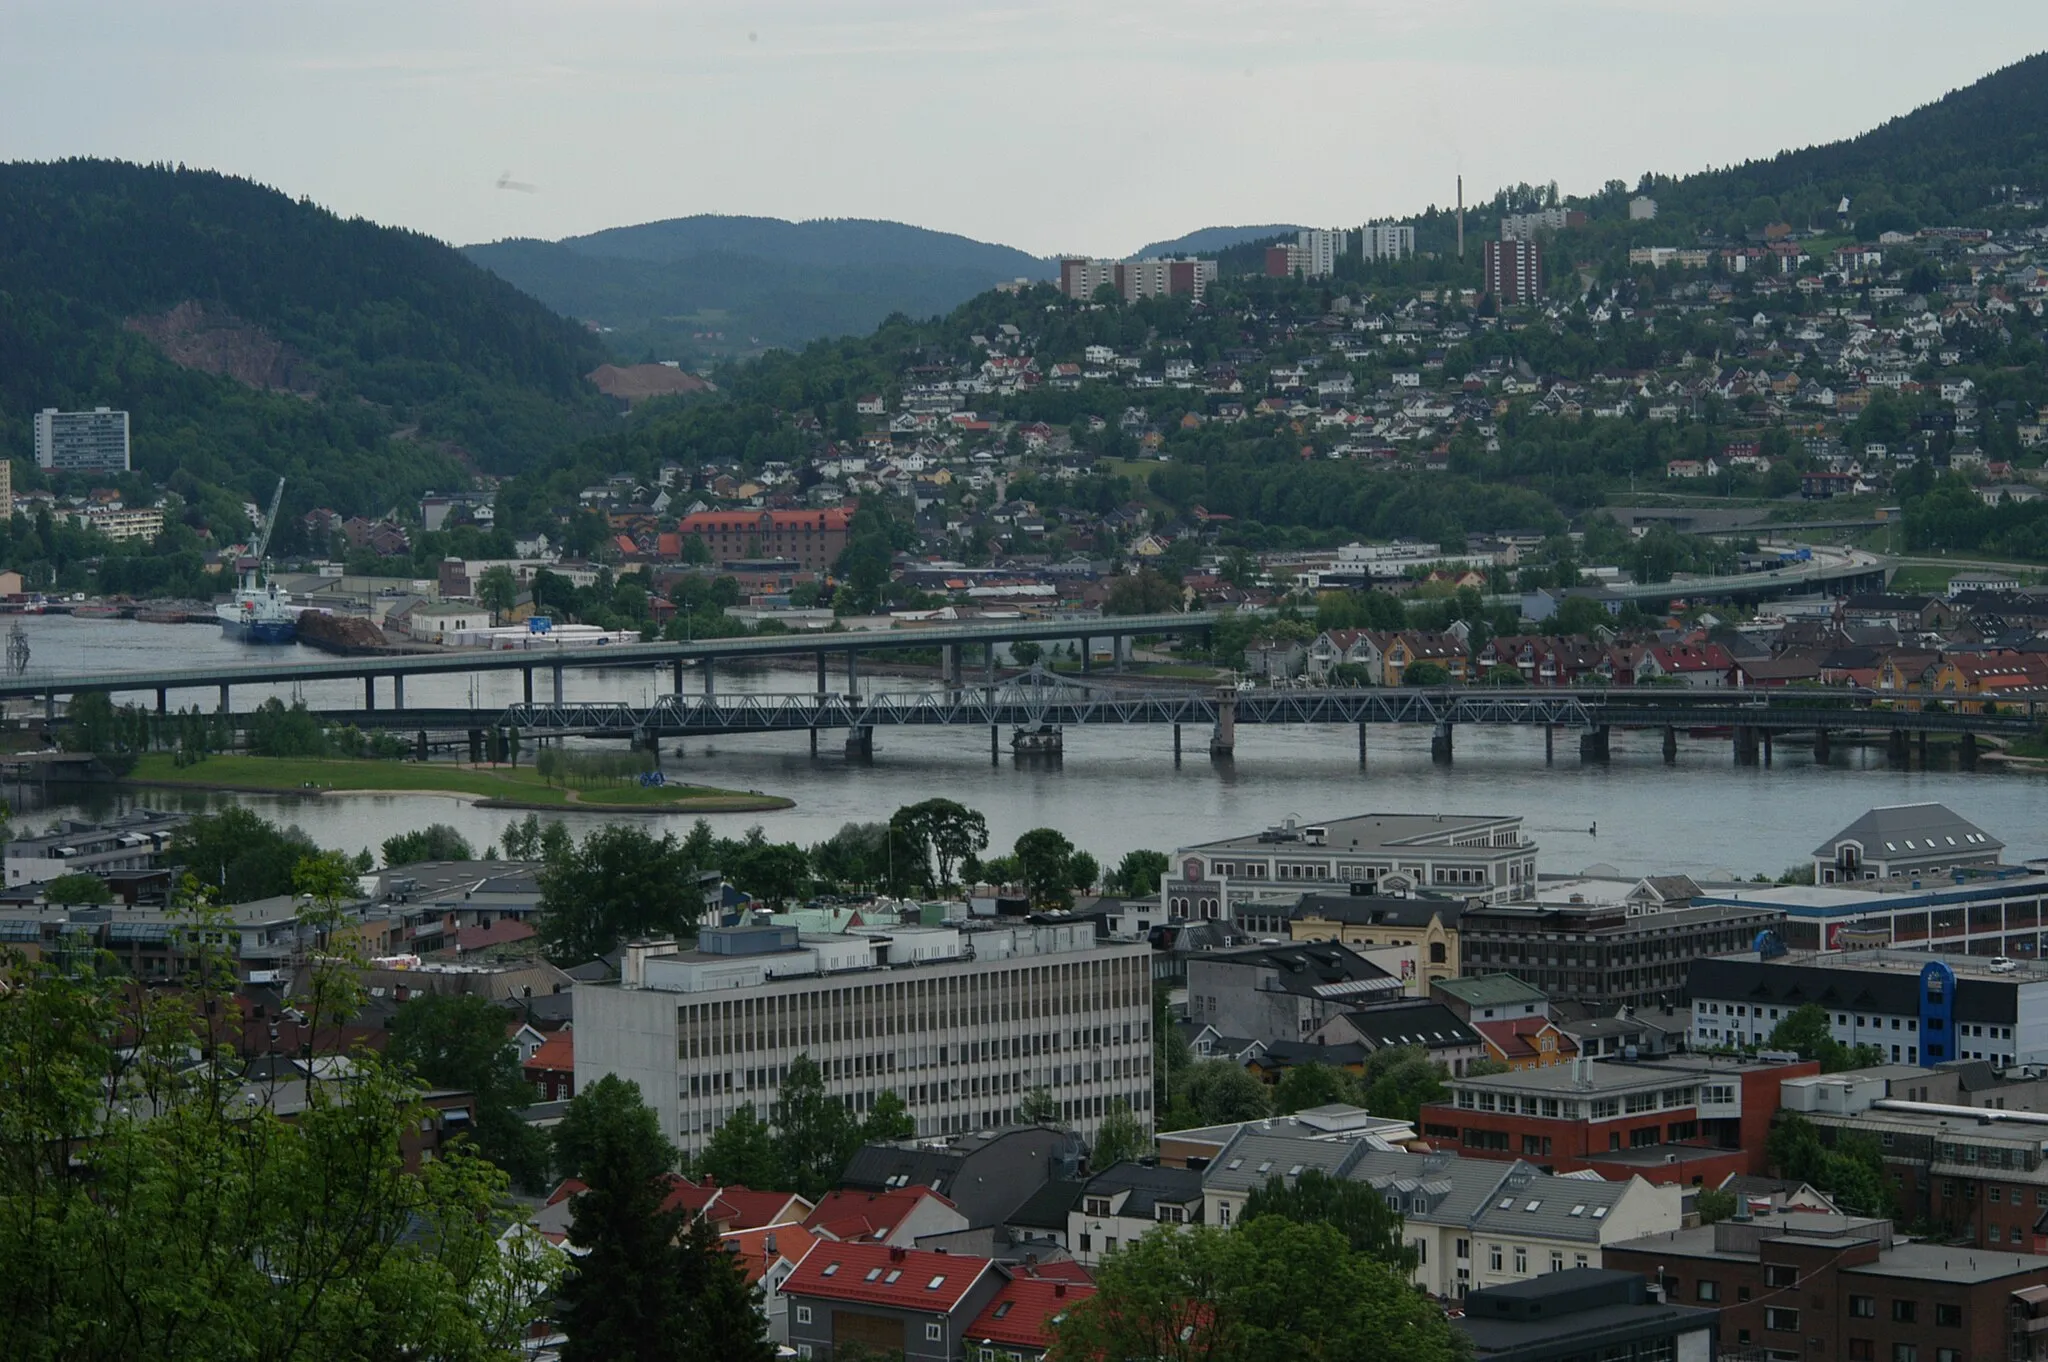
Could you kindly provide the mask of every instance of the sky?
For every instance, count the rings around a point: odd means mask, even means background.
[[[1914,0],[1265,0],[783,0],[0,0],[0,161],[89,155],[202,166],[249,177],[341,212],[417,229],[458,244],[516,236],[548,238],[696,213],[888,218],[1048,253],[1118,254],[1207,225],[1282,222],[1342,226],[1451,203],[1457,174],[1474,200],[1519,180],[1590,193],[1608,179],[1691,171],[1855,134],[2048,46],[2048,5],[2038,0],[1975,0],[1963,10]]]

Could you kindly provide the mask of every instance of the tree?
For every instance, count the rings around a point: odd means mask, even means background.
[[[111,892],[103,880],[97,875],[86,872],[74,872],[55,877],[43,885],[43,897],[51,904],[68,906],[105,904],[112,900]]]
[[[1355,1081],[1340,1069],[1321,1063],[1309,1062],[1289,1066],[1276,1086],[1274,1094],[1274,1111],[1280,1114],[1289,1114],[1314,1107],[1338,1103],[1358,1104],[1360,1094]]]
[[[1268,1089],[1244,1067],[1220,1058],[1192,1064],[1186,1072],[1171,1115],[1173,1129],[1260,1119],[1272,1114]]]
[[[1361,1082],[1365,1097],[1365,1105],[1374,1115],[1419,1121],[1421,1105],[1442,1099],[1444,1092],[1445,1067],[1430,1058],[1420,1045],[1382,1048],[1369,1056]]]
[[[1013,847],[1023,886],[1033,907],[1043,910],[1063,909],[1072,906],[1072,868],[1070,862],[1075,850],[1068,839],[1054,829],[1038,828],[1022,834]]]
[[[695,881],[696,862],[671,833],[657,839],[639,827],[618,822],[595,829],[570,851],[547,859],[540,873],[540,932],[546,955],[557,964],[574,965],[609,952],[628,939],[643,936],[670,936],[693,931],[701,906]]]
[[[558,819],[551,819],[543,823],[535,813],[528,813],[523,820],[507,825],[500,839],[506,859],[553,861],[567,856],[574,851],[574,840],[565,824]]]
[[[1010,657],[1015,664],[1028,668],[1033,666],[1043,657],[1043,650],[1040,644],[1031,640],[1020,640],[1009,644]]]
[[[809,879],[810,864],[808,855],[798,846],[788,843],[773,843],[762,841],[742,843],[725,863],[730,880],[754,896],[777,908],[801,895]]]
[[[1041,1086],[1030,1089],[1022,1097],[1018,1111],[1018,1119],[1022,1124],[1031,1125],[1063,1126],[1060,1104],[1048,1089]]]
[[[174,834],[166,857],[213,891],[220,903],[240,903],[292,893],[294,872],[302,858],[319,850],[299,828],[280,829],[247,808],[234,805],[216,814],[196,815]]]
[[[1807,1003],[1793,1010],[1775,1026],[1767,1043],[1769,1048],[1796,1051],[1802,1060],[1819,1061],[1823,1072],[1831,1073],[1883,1063],[1882,1053],[1877,1046],[1869,1044],[1850,1046],[1834,1039],[1830,1032],[1830,1012],[1819,1003]]]
[[[845,1105],[825,1092],[822,1070],[805,1052],[792,1061],[780,1087],[772,1113],[781,1177],[777,1185],[814,1201],[833,1186],[860,1145],[862,1133]]]
[[[773,1355],[741,1271],[704,1220],[687,1221],[684,1211],[664,1209],[677,1156],[635,1083],[607,1074],[571,1101],[555,1134],[558,1163],[585,1186],[571,1200],[570,1244],[579,1250],[557,1291],[556,1319],[565,1336],[563,1362],[696,1362],[728,1357],[764,1362]]]
[[[1409,664],[1402,672],[1402,685],[1410,687],[1440,686],[1448,684],[1451,678],[1448,669],[1442,664],[1425,660]]]
[[[1799,1113],[1781,1111],[1766,1140],[1767,1161],[1779,1176],[1806,1182],[1820,1190],[1844,1210],[1856,1215],[1895,1216],[1896,1201],[1881,1147],[1871,1137],[1838,1132],[1833,1149],[1823,1145],[1818,1127]]]
[[[861,1143],[878,1143],[913,1139],[916,1134],[916,1120],[910,1114],[901,1096],[892,1088],[877,1095],[874,1103],[860,1129]]]
[[[517,603],[519,588],[516,578],[510,567],[503,564],[498,564],[484,570],[475,584],[477,600],[491,610],[493,626],[497,625],[505,614],[510,612]]]
[[[1114,1100],[1099,1126],[1090,1161],[1091,1168],[1098,1170],[1106,1169],[1120,1162],[1134,1160],[1150,1150],[1150,1142],[1146,1139],[1143,1128],[1125,1100],[1119,1098]]]
[[[1403,1240],[1403,1216],[1389,1208],[1381,1192],[1370,1184],[1331,1176],[1318,1169],[1305,1170],[1291,1187],[1278,1175],[1250,1192],[1240,1220],[1249,1221],[1261,1215],[1276,1215],[1301,1223],[1328,1223],[1343,1234],[1351,1250],[1377,1260],[1405,1276],[1417,1268],[1417,1251]]]
[[[1696,1209],[1702,1224],[1712,1224],[1733,1216],[1738,1208],[1737,1194],[1717,1188],[1702,1186],[1696,1194]]]
[[[698,1167],[724,1185],[762,1189],[777,1187],[780,1176],[780,1163],[770,1126],[756,1114],[752,1103],[741,1106],[712,1134],[697,1162]]]
[[[989,845],[985,818],[977,811],[949,799],[935,798],[899,808],[890,820],[890,828],[899,838],[899,845],[909,850],[918,864],[919,882],[930,888],[942,889],[952,884],[954,870]]]
[[[1119,576],[1110,585],[1103,608],[1105,613],[1113,615],[1133,615],[1165,613],[1178,607],[1182,599],[1180,587],[1148,565],[1132,575]]]
[[[1174,1021],[1171,1010],[1170,991],[1165,984],[1155,984],[1153,992],[1152,1026],[1154,1090],[1152,1110],[1156,1113],[1168,1113],[1175,1107],[1186,1084],[1186,1077],[1194,1062],[1191,1048],[1186,1038]]]
[[[1076,850],[1068,858],[1069,883],[1074,891],[1086,892],[1094,888],[1100,874],[1099,864],[1090,853]]]
[[[397,834],[385,840],[381,848],[385,865],[391,867],[434,861],[469,861],[475,859],[474,849],[457,830],[447,824],[435,823],[424,828]]]
[[[1382,1263],[1349,1249],[1341,1233],[1330,1225],[1264,1215],[1231,1229],[1207,1225],[1161,1227],[1110,1255],[1096,1273],[1098,1289],[1059,1320],[1048,1362],[1137,1357],[1173,1362],[1289,1362],[1303,1358],[1398,1358],[1405,1362],[1459,1362],[1469,1351],[1440,1308]]]
[[[516,1050],[507,1033],[508,1011],[480,996],[423,992],[400,1005],[392,1016],[386,1057],[432,1087],[468,1090],[475,1095],[477,1110],[475,1137],[479,1150],[526,1191],[544,1191],[548,1168],[547,1142],[542,1132],[527,1124],[520,1113],[535,1100],[533,1091],[519,1070]]]
[[[1111,873],[1107,886],[1111,893],[1126,897],[1139,898],[1156,896],[1159,891],[1160,876],[1168,870],[1170,862],[1166,853],[1143,849],[1127,852]]]

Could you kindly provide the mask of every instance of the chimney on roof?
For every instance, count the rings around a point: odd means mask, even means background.
[[[1054,1286],[1054,1294],[1056,1298],[1064,1298],[1066,1294],[1066,1283],[1063,1281],[1055,1281]]]
[[[777,1235],[771,1230],[764,1236],[764,1260],[777,1254]]]
[[[900,1262],[905,1260],[906,1254],[904,1249],[900,1246],[891,1246],[889,1255],[892,1262]]]

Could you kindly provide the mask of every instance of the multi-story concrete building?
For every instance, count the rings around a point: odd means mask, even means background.
[[[1504,240],[1484,242],[1483,263],[1483,291],[1491,295],[1499,306],[1516,306],[1535,302],[1541,296],[1543,283],[1541,246],[1535,240]]]
[[[94,507],[73,516],[76,521],[87,528],[95,529],[111,540],[120,541],[135,539],[151,542],[161,534],[164,527],[164,513],[160,508]]]
[[[1408,896],[1339,892],[1302,893],[1288,914],[1288,933],[1294,941],[1339,941],[1388,968],[1387,951],[1399,952],[1401,965],[1410,966],[1411,991],[1424,992],[1435,981],[1455,978],[1461,970],[1460,925],[1466,904],[1463,898],[1412,895]],[[1248,922],[1249,910],[1239,916]]]
[[[1956,1060],[1980,1060],[1998,1067],[2048,1063],[2048,964],[1906,950],[1876,949],[1844,952],[1747,952],[1690,962],[1694,1046],[1699,1048],[1764,1045],[1780,1021],[1805,1004],[1818,1004],[1828,1013],[1831,1036],[1846,1045],[1872,1045],[1892,1063],[1930,1067]]]
[[[2045,959],[2044,930],[2048,923],[2048,874],[2031,868],[2005,867],[1932,879],[1886,879],[1847,884],[1761,886],[1704,893],[1694,901],[1696,906],[1742,907],[1782,915],[1780,934],[1794,952],[1890,946],[2028,961]]]
[[[1523,213],[1504,215],[1501,224],[1501,240],[1506,241],[1532,241],[1538,232],[1566,230],[1583,227],[1588,219],[1583,211],[1560,208],[1550,208]]]
[[[1189,1022],[1213,1027],[1222,1035],[1266,1042],[1293,1042],[1307,1039],[1343,1012],[1373,1001],[1398,999],[1402,994],[1401,981],[1345,947],[1331,943],[1295,943],[1191,955],[1187,966]]]
[[[1579,1002],[1606,1012],[1619,1005],[1647,1008],[1678,1004],[1688,996],[1691,964],[1701,956],[1735,952],[1750,946],[1761,931],[1779,927],[1785,919],[1775,908],[1761,905],[1696,903],[1692,906],[1660,909],[1646,903],[1565,905],[1474,904],[1459,922],[1464,972],[1471,973],[1511,972],[1555,1001]]]
[[[1367,261],[1380,259],[1397,260],[1413,256],[1415,252],[1415,238],[1413,225],[1388,223],[1374,223],[1363,226],[1361,236],[1361,254]]]
[[[1785,1080],[1819,1072],[1817,1062],[1747,1061],[1715,1056],[1674,1056],[1654,1061],[1629,1062],[1574,1060],[1571,1064],[1452,1079],[1450,1096],[1421,1109],[1424,1138],[1456,1142],[1466,1154],[1499,1159],[1525,1158],[1557,1173],[1590,1169],[1608,1177],[1641,1176],[1654,1183],[1703,1183],[1716,1186],[1730,1173],[1762,1173],[1764,1142]]]
[[[1151,949],[1144,943],[1097,943],[1091,923],[1052,926],[859,928],[846,935],[800,935],[794,927],[705,928],[691,951],[668,944],[628,946],[619,983],[577,989],[577,1089],[610,1072],[634,1080],[661,1117],[665,1134],[693,1152],[740,1106],[768,1109],[793,1060],[806,1054],[823,1068],[827,1092],[864,1113],[884,1090],[900,1095],[923,1136],[996,1128],[1014,1121],[1024,1093],[1043,1087],[1060,1105],[1062,1123],[1089,1138],[1118,1099],[1151,1126]]]
[[[1717,1312],[1651,1298],[1645,1278],[1634,1272],[1572,1268],[1528,1281],[1474,1292],[1466,1298],[1464,1312],[1452,1322],[1469,1340],[1475,1362],[1564,1362],[1595,1358],[1705,1362],[1716,1355]]]
[[[1103,286],[1118,287],[1120,261],[1096,258],[1070,257],[1059,261],[1058,291],[1071,298],[1087,301]]]
[[[1298,233],[1296,243],[1268,246],[1265,256],[1265,273],[1271,277],[1284,278],[1296,276],[1307,278],[1328,277],[1333,274],[1337,256],[1343,253],[1346,233],[1340,230],[1307,229]]]
[[[1812,851],[1815,885],[1891,879],[1930,880],[1960,872],[1981,871],[1999,866],[2005,843],[1941,804],[1930,802],[1873,808]]]
[[[1217,261],[1191,257],[1116,260],[1074,257],[1061,259],[1058,288],[1068,297],[1083,300],[1092,299],[1099,288],[1111,285],[1126,302],[1161,296],[1188,296],[1199,301],[1217,276]]]
[[[40,467],[55,471],[124,472],[130,469],[130,427],[128,411],[99,407],[89,411],[64,412],[52,407],[41,410],[34,417],[35,458]]]
[[[1942,1244],[1897,1239],[1890,1220],[1803,1212],[1719,1221],[1608,1247],[1607,1266],[1640,1273],[1663,1286],[1666,1299],[1719,1308],[1722,1356],[1767,1359],[1844,1359],[1850,1362],[1962,1362],[2037,1358],[2048,1292],[2048,1258],[2014,1253],[1987,1254]]]
[[[1292,819],[1259,832],[1181,848],[1162,886],[1162,910],[1168,918],[1228,919],[1239,906],[1252,899],[1270,899],[1309,888],[1350,887],[1354,893],[1402,895],[1424,890],[1484,903],[1510,903],[1534,898],[1536,845],[1525,837],[1520,817],[1434,814],[1372,813],[1306,824]]]

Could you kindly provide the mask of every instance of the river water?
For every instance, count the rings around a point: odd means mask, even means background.
[[[1580,766],[1574,733],[1559,731],[1554,765],[1545,766],[1541,730],[1460,728],[1452,765],[1432,764],[1426,728],[1372,728],[1368,766],[1359,767],[1355,728],[1239,727],[1234,761],[1211,763],[1202,730],[1184,729],[1184,762],[1176,768],[1167,726],[1107,726],[1068,730],[1064,760],[990,763],[985,728],[878,729],[870,763],[845,761],[836,734],[823,732],[815,760],[804,734],[665,741],[661,761],[671,778],[790,796],[797,807],[777,813],[713,816],[727,836],[758,823],[772,839],[815,843],[850,821],[882,820],[898,806],[941,795],[983,811],[998,851],[1031,827],[1053,826],[1107,865],[1132,848],[1172,849],[1297,818],[1307,823],[1374,810],[1523,815],[1544,873],[1574,873],[1601,864],[1625,873],[1779,873],[1870,806],[1939,800],[2008,842],[2008,860],[2048,854],[2048,777],[1998,771],[1890,770],[1881,748],[1838,746],[1828,767],[1816,766],[1809,748],[1779,745],[1772,767],[1736,767],[1728,740],[1681,738],[1676,766],[1662,763],[1660,733],[1616,731],[1608,766]],[[236,802],[350,852],[431,821],[452,824],[480,848],[495,839],[512,815],[437,795],[270,797],[111,791],[43,806],[33,788],[9,790],[21,826],[40,828],[56,816],[95,817],[132,803],[195,809]],[[203,663],[248,653],[209,627],[49,617],[28,619],[32,676]],[[406,699],[415,704],[508,704],[520,698],[518,672],[409,679]],[[568,697],[645,702],[668,686],[668,669],[569,673]],[[235,689],[236,709],[298,694],[314,707],[360,705],[359,681]],[[807,692],[816,684],[814,671],[724,668],[716,679],[720,691]],[[863,678],[863,688],[922,689],[924,681]],[[267,651],[282,662],[323,656],[296,645]],[[562,819],[579,832],[605,816],[565,811]],[[634,815],[682,831],[691,815]],[[212,707],[212,691],[171,698]]]

